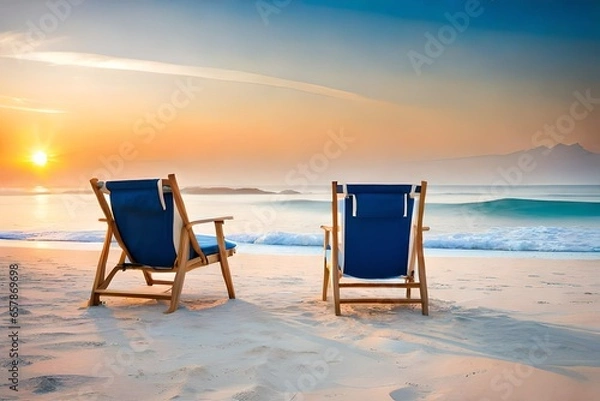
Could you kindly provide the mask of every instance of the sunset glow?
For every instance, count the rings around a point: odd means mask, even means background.
[[[289,185],[285,177],[298,177],[299,166],[312,166],[306,179],[309,184],[325,184],[332,179],[405,180],[403,163],[512,153],[546,145],[578,143],[588,151],[600,153],[600,57],[597,51],[600,41],[600,3],[587,0],[540,2],[534,0],[405,2],[392,0],[333,1],[327,0],[267,1],[71,1],[53,2],[16,1],[0,4],[0,75],[12,78],[0,81],[0,179],[6,186],[37,185],[43,165],[47,185],[85,187],[88,177],[119,178],[177,173],[183,182],[208,185]],[[31,160],[31,143],[60,156],[60,162],[40,152]],[[343,133],[338,152],[330,152],[331,132]],[[21,163],[26,158],[38,167],[37,176]],[[147,21],[157,22],[149,30]]]

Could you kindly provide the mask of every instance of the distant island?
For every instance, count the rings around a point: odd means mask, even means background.
[[[185,188],[181,188],[181,192],[186,194],[221,195],[226,194],[262,194],[266,195],[273,194],[282,194],[287,195],[300,194],[300,192],[293,190],[285,190],[277,192],[263,190],[258,188],[241,188],[219,187],[189,187]]]
[[[276,192],[274,191],[269,191],[251,187],[240,188],[220,187],[187,187],[181,189],[181,193],[190,194],[213,195],[228,195],[230,194],[251,195],[255,194],[260,195],[294,195],[301,194],[301,192],[288,189]],[[66,190],[47,188],[42,189],[44,190],[24,188],[0,188],[0,195],[4,196],[11,195],[17,196],[28,195],[54,195],[56,194],[71,195],[92,194],[93,192],[89,189],[68,189]]]

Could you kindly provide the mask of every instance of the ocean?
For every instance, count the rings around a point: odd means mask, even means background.
[[[429,185],[425,213],[425,225],[432,227],[424,236],[426,254],[435,255],[519,256],[534,257],[600,259],[600,185],[553,185],[500,187],[478,186],[441,186]],[[212,195],[184,194],[188,214],[192,220],[206,217],[232,215],[235,220],[226,222],[225,229],[226,237],[238,243],[238,252],[255,253],[317,254],[322,252],[323,235],[320,225],[330,223],[330,195],[326,186],[314,188],[310,193],[296,194],[256,194]],[[0,245],[69,248],[100,249],[105,230],[104,223],[98,221],[101,211],[92,193],[53,192],[39,189],[31,192],[0,190]],[[197,226],[197,233],[213,234],[212,225]]]

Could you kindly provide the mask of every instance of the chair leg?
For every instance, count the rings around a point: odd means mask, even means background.
[[[220,264],[223,277],[224,281],[227,288],[229,299],[235,299],[235,292],[232,278],[231,273],[229,267],[228,260],[227,256],[223,253],[221,257]]]
[[[328,290],[329,282],[329,277],[330,273],[328,268],[327,257],[327,250],[330,246],[330,240],[331,232],[329,229],[325,229],[324,237],[323,252],[323,269],[324,267],[323,279],[322,300],[327,301]]]
[[[105,238],[102,250],[98,261],[96,273],[90,297],[88,304],[90,306],[96,306],[100,304],[100,296],[96,292],[105,279],[106,271],[106,267],[108,259],[110,249],[110,245],[112,238],[113,233],[111,228],[109,225]]]
[[[219,258],[222,274],[225,284],[227,288],[229,299],[235,299],[235,294],[233,282],[228,262],[228,256],[226,250],[225,240],[223,228],[223,222],[215,222],[215,230],[217,241],[219,253]]]
[[[169,308],[164,313],[171,313],[178,309],[179,301],[183,286],[186,271],[186,267],[184,263],[181,263],[178,267],[171,291],[171,300]]]
[[[427,316],[429,313],[429,304],[427,283],[425,269],[425,262],[422,247],[417,254],[418,258],[418,269],[419,277],[420,293],[422,309],[422,314]]]
[[[171,289],[171,300],[169,308],[164,313],[173,313],[178,307],[179,301],[183,286],[187,267],[190,243],[187,231],[183,230],[180,240],[178,258],[175,265],[175,275]]]
[[[151,273],[145,270],[142,270],[142,272],[144,276],[145,281],[148,286],[152,286],[154,284],[154,280]]]
[[[408,287],[406,289],[406,298],[409,299],[411,298],[411,289],[412,288]],[[414,278],[410,277],[408,277],[405,279],[405,283],[409,284],[413,282],[414,282]]]
[[[338,268],[334,268],[333,265],[330,270],[331,278],[333,286],[334,308],[336,317],[341,315],[340,293],[340,289],[339,284],[340,276]]]
[[[323,301],[327,301],[328,290],[329,284],[329,280],[330,274],[326,259],[324,261],[323,288],[322,289],[322,299]]]
[[[429,303],[427,286],[426,281],[424,276],[423,278],[419,278],[420,286],[420,290],[422,309],[422,314],[424,315],[428,315],[429,313]]]
[[[96,288],[102,290],[107,289],[110,284],[112,280],[119,271],[121,271],[121,268],[117,265],[112,269],[106,277]]]

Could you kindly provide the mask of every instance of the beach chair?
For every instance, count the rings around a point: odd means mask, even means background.
[[[190,221],[174,174],[170,174],[167,179],[130,180],[102,182],[95,178],[89,180],[105,217],[100,221],[105,221],[108,226],[98,264],[91,294],[89,305],[98,305],[102,296],[142,298],[171,301],[166,313],[171,313],[177,309],[184,282],[185,275],[189,270],[219,262],[230,300],[236,297],[227,258],[235,254],[235,244],[225,240],[223,230],[224,220],[231,220],[231,216],[219,217]],[[167,286],[164,292],[146,290],[142,291],[108,288],[117,272],[131,269],[141,270],[148,286],[159,285]],[[107,263],[113,237],[121,250],[119,261],[106,276]],[[196,235],[193,230],[194,225],[213,223],[216,236]],[[157,279],[160,274],[165,278],[164,273],[171,273],[171,280]]]
[[[321,226],[325,230],[324,249],[324,270],[322,298],[326,302],[330,283],[333,289],[335,315],[341,315],[341,304],[350,303],[373,303],[420,304],[423,315],[428,315],[428,299],[423,248],[423,232],[429,229],[423,226],[423,217],[427,184],[424,180],[418,185],[364,184],[353,184],[340,185],[335,180],[332,184],[332,226]],[[369,298],[365,297],[345,298],[340,297],[340,290],[346,288],[380,288],[382,287],[406,289],[405,296],[400,294],[389,297]],[[412,297],[411,289],[419,289],[419,297]],[[360,293],[367,290],[351,290]]]

